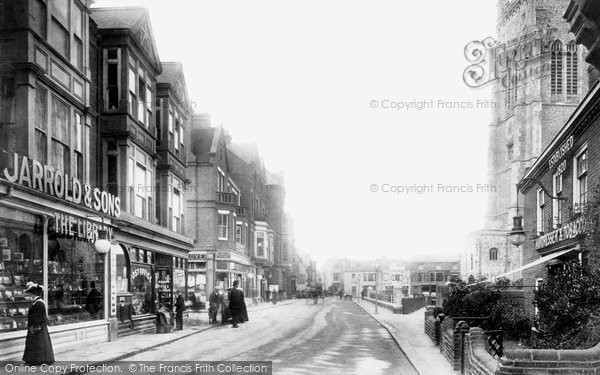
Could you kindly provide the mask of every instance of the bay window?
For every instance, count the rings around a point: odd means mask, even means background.
[[[130,190],[131,191],[130,198],[129,212],[142,219],[151,220],[153,212],[153,194],[154,188],[152,159],[138,148],[134,146],[131,152],[128,163],[128,175]]]
[[[38,85],[36,89],[35,99],[36,103],[35,130],[35,158],[44,165],[47,164],[47,135],[48,129],[47,118],[48,107],[47,94],[47,90]]]
[[[150,78],[150,74],[143,69],[134,59],[130,57],[128,78],[129,94],[129,108],[130,114],[136,118],[140,123],[144,124],[147,128],[151,126],[153,117],[153,107],[152,84]]]
[[[119,108],[119,88],[120,84],[119,79],[119,49],[109,49],[105,50],[106,58],[106,73],[107,77],[106,82],[106,96],[104,99],[107,106],[105,109],[114,110]]]
[[[64,172],[70,171],[70,137],[71,133],[69,127],[70,118],[69,113],[69,107],[57,98],[53,96],[51,105],[52,127],[51,151],[50,160],[53,167]]]

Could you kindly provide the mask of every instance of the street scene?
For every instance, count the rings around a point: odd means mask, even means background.
[[[596,0],[476,0],[413,2],[386,0],[371,1],[175,0],[0,0],[0,374],[472,374],[600,374],[600,147],[600,3]]]

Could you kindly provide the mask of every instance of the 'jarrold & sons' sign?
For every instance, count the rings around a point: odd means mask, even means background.
[[[542,236],[535,240],[535,246],[536,250],[546,247],[565,240],[574,238],[581,234],[584,234],[586,229],[586,223],[583,216],[582,216],[577,219],[568,223],[557,229],[547,234]]]
[[[4,176],[10,183],[16,183],[62,199],[78,204],[82,204],[86,207],[115,217],[119,217],[121,211],[120,206],[120,198],[97,188],[93,188],[88,184],[83,184],[77,178],[72,177],[60,170],[55,170],[52,166],[43,165],[36,160],[32,159],[31,164],[26,156],[21,157],[15,153],[12,171],[7,168],[3,169]]]

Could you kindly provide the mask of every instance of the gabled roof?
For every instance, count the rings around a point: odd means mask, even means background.
[[[94,7],[92,10],[92,17],[97,24],[99,29],[130,29],[134,27],[147,12],[147,9],[142,7],[114,7],[98,8]]]
[[[123,29],[128,29],[139,46],[147,55],[151,63],[160,75],[162,71],[162,66],[160,62],[150,20],[148,8],[140,7],[104,7],[102,8],[92,8],[91,17],[96,23],[99,30]]]
[[[162,62],[162,73],[157,78],[157,83],[166,83],[171,85],[171,90],[177,95],[179,100],[183,103],[187,103],[188,93],[183,70],[183,66],[181,62]]]

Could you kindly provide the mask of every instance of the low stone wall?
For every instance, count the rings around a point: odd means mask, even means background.
[[[426,306],[426,298],[424,297],[414,297],[412,298],[402,298],[402,313],[405,314],[409,314],[422,308]]]
[[[397,314],[401,314],[402,312],[402,306],[387,302],[383,301],[379,301],[378,303],[379,307],[383,307],[393,311],[393,313]],[[365,296],[364,300],[375,304],[376,300],[372,298],[366,297]]]
[[[498,367],[498,362],[487,350],[487,339],[482,328],[475,327],[470,329],[469,334],[465,336],[464,365],[463,373],[467,375],[493,375]]]
[[[500,361],[500,365],[496,373],[497,375],[512,374],[566,374],[593,375],[600,374],[600,343],[593,348],[585,350],[544,350],[524,349],[507,351],[504,356]]]

